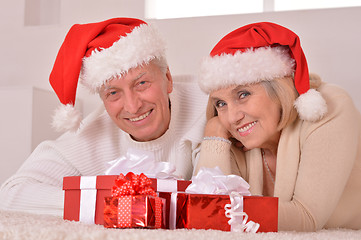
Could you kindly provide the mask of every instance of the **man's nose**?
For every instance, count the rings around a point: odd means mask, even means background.
[[[137,113],[141,106],[141,102],[140,97],[136,94],[131,93],[127,93],[126,95],[125,93],[124,106],[124,110],[128,112],[128,113],[135,114]]]

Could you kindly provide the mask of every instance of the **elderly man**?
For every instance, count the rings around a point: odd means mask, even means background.
[[[62,104],[55,115],[53,125],[57,130],[69,130],[54,141],[46,141],[40,144],[15,174],[2,185],[0,193],[0,204],[1,208],[32,212],[61,215],[63,211],[63,201],[62,180],[64,176],[81,175],[99,175],[104,173],[108,167],[107,163],[126,154],[129,149],[136,149],[153,153],[156,162],[168,162],[175,166],[175,175],[188,180],[191,177],[202,137],[205,123],[204,112],[208,98],[200,92],[196,84],[173,82],[165,56],[165,45],[154,28],[141,20],[129,18],[116,18],[96,23],[74,25],[69,31],[60,49],[50,76],[50,82]],[[82,120],[74,106],[78,80],[93,93],[98,93],[103,102],[101,107]]]

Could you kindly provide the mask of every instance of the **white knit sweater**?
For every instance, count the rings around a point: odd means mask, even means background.
[[[176,175],[186,179],[191,178],[202,138],[205,121],[205,111],[208,97],[202,93],[195,82],[174,82],[174,91],[170,94],[171,104],[171,121],[168,131],[158,139],[147,142],[135,142],[129,135],[118,128],[109,117],[103,106],[92,113],[84,120],[81,129],[76,133],[67,132],[54,141],[45,141],[39,145],[16,173],[3,184],[0,190],[0,208],[12,210],[59,215],[63,215],[63,197],[62,182],[64,176],[82,176],[102,175],[108,167],[107,163],[121,156],[125,156],[128,148],[134,148],[153,151],[156,161],[172,162],[176,167]]]

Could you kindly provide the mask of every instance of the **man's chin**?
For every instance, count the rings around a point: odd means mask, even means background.
[[[154,137],[154,133],[142,133],[136,132],[138,133],[134,133],[130,134],[131,138],[136,141],[140,142],[144,142],[153,140],[157,138],[158,137]]]
[[[166,131],[166,130],[161,134],[157,133],[153,131],[141,132],[134,132],[131,134],[130,135],[132,139],[139,142],[143,142],[150,141],[160,138]]]

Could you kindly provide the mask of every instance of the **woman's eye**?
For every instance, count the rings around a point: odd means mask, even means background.
[[[239,94],[239,98],[242,99],[250,95],[250,93],[246,91],[244,92],[240,92]]]
[[[217,101],[215,104],[216,108],[220,108],[226,105],[226,103],[222,101]]]

